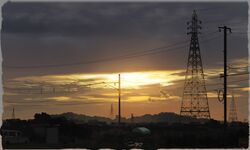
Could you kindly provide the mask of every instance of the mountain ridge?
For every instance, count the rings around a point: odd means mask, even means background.
[[[127,123],[169,123],[176,123],[182,121],[192,122],[199,121],[207,121],[210,119],[199,119],[187,116],[181,116],[175,113],[171,112],[160,112],[162,113],[154,114],[147,114],[140,116],[136,116],[132,118],[121,118],[121,121]],[[64,112],[66,113],[51,115],[53,117],[63,117],[68,120],[72,121],[81,122],[94,122],[92,121],[104,122],[109,123],[118,121],[117,120],[117,118],[113,119],[107,117],[97,116],[90,116],[83,114],[79,114],[71,112]]]

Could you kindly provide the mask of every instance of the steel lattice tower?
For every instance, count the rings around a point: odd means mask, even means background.
[[[236,106],[234,98],[234,94],[232,94],[231,105],[230,105],[229,120],[231,122],[236,122],[237,120],[237,115]]]
[[[180,115],[185,116],[189,116],[197,118],[206,118],[210,119],[210,115],[208,101],[207,94],[204,77],[202,62],[200,51],[198,38],[198,34],[200,34],[199,29],[201,29],[201,25],[200,27],[201,22],[197,17],[196,11],[194,10],[192,15],[192,19],[191,22],[186,23],[189,25],[187,29],[191,30],[186,34],[191,34],[191,42],[190,44],[188,60],[186,74],[182,99]]]

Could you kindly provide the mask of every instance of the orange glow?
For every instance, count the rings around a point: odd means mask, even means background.
[[[155,84],[160,84],[164,86],[168,86],[174,84],[171,82],[179,80],[183,80],[183,76],[178,75],[174,75],[183,71],[181,70],[175,70],[173,71],[156,71],[134,72],[126,72],[120,73],[121,75],[121,82],[122,88],[140,88],[140,86],[150,85]],[[118,80],[118,73],[115,74],[79,74],[59,75],[55,75],[41,76],[37,77],[37,76],[24,77],[16,79],[17,80],[21,81],[23,80],[27,80],[35,82],[50,82],[56,84],[63,84],[61,83],[67,84],[76,81],[81,81],[78,83],[83,85],[87,83],[90,83],[88,80],[93,80],[91,83],[102,82],[117,82]],[[111,88],[107,86],[106,88]],[[103,87],[103,85],[100,86]]]

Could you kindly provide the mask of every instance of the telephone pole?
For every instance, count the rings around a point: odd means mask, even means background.
[[[120,126],[121,118],[121,86],[120,73],[118,76],[118,85],[119,83],[118,92],[118,123]]]
[[[231,28],[226,27],[228,26],[222,26],[224,27],[219,27],[218,26],[219,30],[220,33],[222,28],[224,31],[224,76],[223,74],[224,80],[224,95],[223,93],[224,101],[224,124],[226,127],[227,123],[227,32],[228,30],[231,34]]]

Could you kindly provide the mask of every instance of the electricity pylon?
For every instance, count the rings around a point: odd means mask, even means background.
[[[205,118],[210,119],[209,105],[208,102],[207,94],[204,77],[202,62],[199,45],[198,38],[198,34],[200,34],[199,29],[201,29],[201,25],[200,27],[201,22],[197,17],[196,11],[194,10],[192,15],[192,19],[191,22],[186,23],[191,25],[186,29],[188,29],[192,30],[187,34],[191,34],[191,40],[190,44],[188,60],[185,80],[183,94],[181,106],[180,115],[185,116],[189,116],[197,118]]]
[[[234,98],[234,93],[232,93],[232,97],[231,102],[229,116],[229,121],[232,122],[236,122],[237,120],[237,113],[236,106]]]

